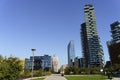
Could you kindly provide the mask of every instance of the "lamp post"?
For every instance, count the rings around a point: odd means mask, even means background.
[[[32,62],[32,75],[31,75],[33,79],[33,75],[34,63],[34,51],[36,51],[36,49],[31,49],[33,55]]]
[[[103,74],[103,69],[100,69],[101,75],[102,78],[103,76],[102,77]]]

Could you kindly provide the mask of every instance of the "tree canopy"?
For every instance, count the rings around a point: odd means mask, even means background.
[[[3,58],[0,54],[0,80],[16,80],[17,79],[19,75],[22,70],[22,66],[20,64],[20,60],[18,58],[14,57]]]

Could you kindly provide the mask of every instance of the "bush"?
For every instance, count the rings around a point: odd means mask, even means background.
[[[101,74],[100,69],[99,67],[89,68],[83,68],[71,67],[67,67],[65,70],[65,74],[70,75],[71,73],[74,74]]]
[[[0,80],[16,80],[20,74],[20,73],[22,70],[22,66],[20,64],[20,60],[18,58],[14,57],[4,58],[1,56],[0,57],[0,64],[3,64],[1,65],[0,66]]]
[[[38,70],[34,70],[33,72],[34,74],[33,75],[37,77],[40,76],[44,75],[43,74],[43,73],[42,69]]]

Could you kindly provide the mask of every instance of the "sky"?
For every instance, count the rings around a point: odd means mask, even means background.
[[[100,37],[102,46],[103,46],[104,56],[106,61],[109,60],[109,56],[107,47],[106,42],[112,39],[111,37],[110,28],[110,24],[120,19],[120,4],[119,6],[120,0],[0,0],[0,55],[9,57],[11,55],[22,59],[24,58],[28,58],[33,55],[31,49],[34,48],[36,49],[35,54],[35,56],[40,56],[46,54],[53,56],[55,54],[58,56],[59,60],[59,65],[66,64],[68,59],[67,56],[67,46],[70,40],[74,40],[75,48],[75,55],[78,56],[82,57],[81,41],[80,36],[80,26],[84,21],[85,23],[84,12],[84,5],[87,4],[93,4],[93,5],[95,9],[95,13],[98,33]]]

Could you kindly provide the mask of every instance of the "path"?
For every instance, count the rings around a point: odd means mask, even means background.
[[[106,79],[109,80],[120,80],[120,78],[114,78],[112,79]]]
[[[68,80],[66,79],[59,74],[51,74],[53,75],[49,76],[43,80]]]
[[[120,80],[120,78],[115,78],[112,80]]]

